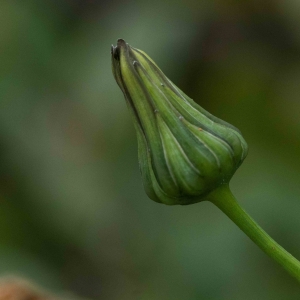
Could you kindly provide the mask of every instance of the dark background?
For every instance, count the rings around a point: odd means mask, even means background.
[[[0,273],[22,275],[55,292],[66,290],[88,298],[116,300],[182,300],[299,299],[300,289],[298,283],[259,249],[224,215],[209,202],[183,207],[168,207],[149,200],[144,192],[138,168],[136,139],[133,125],[122,94],[113,78],[110,63],[110,45],[120,38],[149,54],[171,80],[209,112],[231,123],[240,129],[249,145],[249,155],[232,180],[231,187],[239,202],[266,231],[295,256],[300,258],[300,7],[299,0],[275,1],[213,1],[205,0],[158,1],[2,0],[0,7]]]

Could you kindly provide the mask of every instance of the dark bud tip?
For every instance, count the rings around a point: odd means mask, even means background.
[[[117,42],[117,47],[126,45],[126,44],[125,40],[121,39],[118,39]]]
[[[118,39],[117,41],[117,45],[118,46],[114,47],[114,51],[113,55],[115,59],[120,60],[119,57],[120,59],[120,50],[123,46],[123,49],[127,49],[128,44],[122,39]]]
[[[111,53],[114,58],[115,59],[119,61],[120,60],[119,57],[119,50],[118,46],[114,47],[113,44],[111,48]]]

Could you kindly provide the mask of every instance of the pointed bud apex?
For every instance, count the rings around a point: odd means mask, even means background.
[[[133,117],[138,139],[138,145],[140,168],[146,193],[152,200],[170,205],[179,204],[185,205],[201,201],[208,194],[222,184],[227,184],[246,156],[248,147],[239,130],[233,126],[213,116],[198,105],[186,95],[167,78],[150,57],[143,52],[130,46],[124,40],[119,39],[116,47],[112,46],[112,67],[114,76],[125,97],[127,103]]]

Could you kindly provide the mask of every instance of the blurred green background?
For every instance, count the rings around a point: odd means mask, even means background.
[[[183,300],[209,299],[213,300],[300,299],[300,288],[296,281],[264,254],[224,215],[211,204],[206,202],[184,207],[168,207],[149,200],[144,192],[138,168],[136,139],[133,125],[122,94],[112,76],[110,62],[110,45],[120,38],[149,54],[171,80],[208,111],[238,127],[249,144],[249,155],[231,182],[232,190],[242,205],[265,230],[295,256],[300,258],[300,27],[300,4],[299,0],[275,1],[227,1],[191,0],[171,1],[21,0],[1,0],[0,5],[0,230],[0,275],[18,274],[56,292],[66,290],[91,299],[133,300]]]

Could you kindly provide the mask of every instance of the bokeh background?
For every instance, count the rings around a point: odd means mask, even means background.
[[[232,190],[242,205],[265,230],[294,255],[300,259],[300,6],[299,0],[275,1],[230,1],[188,0],[174,1],[18,0],[2,0],[0,4],[0,263],[0,275],[14,274],[25,277],[54,292],[67,291],[89,299],[130,300],[183,300],[209,299],[213,300],[300,299],[300,289],[296,281],[264,254],[224,215],[209,202],[183,207],[168,207],[150,201],[144,193],[138,169],[137,144],[134,129],[122,95],[112,76],[110,62],[110,45],[122,37],[130,44],[147,52],[158,64],[170,79],[203,107],[215,115],[233,124],[241,130],[250,147],[249,155],[231,182]]]

